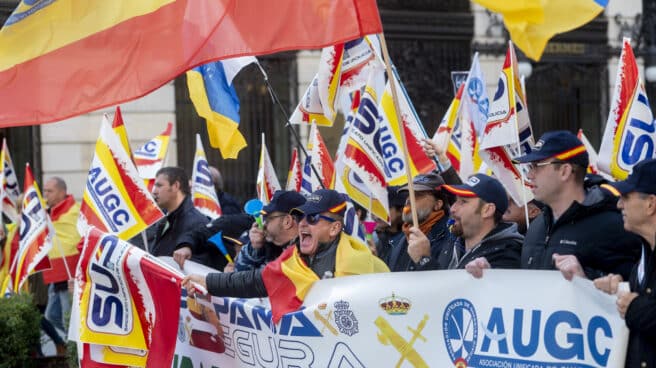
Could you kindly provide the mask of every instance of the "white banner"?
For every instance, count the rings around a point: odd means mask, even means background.
[[[271,327],[268,299],[241,299],[212,297],[210,301],[191,301],[183,295],[177,346],[172,367],[395,367],[618,367],[624,364],[628,332],[616,309],[615,298],[595,289],[590,281],[581,279],[568,282],[557,271],[528,271],[490,270],[478,281],[464,271],[435,271],[416,273],[396,273],[358,276],[318,281],[308,295],[302,310],[284,316],[279,325]]]

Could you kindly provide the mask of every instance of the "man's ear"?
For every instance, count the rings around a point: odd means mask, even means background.
[[[434,208],[435,211],[442,210],[444,209],[444,201],[440,199],[437,199]]]
[[[343,225],[342,224],[340,221],[336,221],[332,223],[330,229],[330,236],[333,237],[338,236],[339,234],[342,230]]]
[[[648,215],[652,216],[656,214],[656,195],[650,194],[647,198],[646,210]]]
[[[529,219],[532,219],[538,216],[541,212],[540,208],[535,205],[531,203],[529,203],[528,205],[527,203],[528,213]]]
[[[496,210],[496,205],[493,203],[486,203],[483,207],[482,216],[485,218],[489,218],[494,217],[494,214]]]

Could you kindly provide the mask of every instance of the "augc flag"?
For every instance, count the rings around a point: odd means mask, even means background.
[[[74,297],[69,338],[82,344],[79,354],[82,361],[141,367],[170,367],[175,349],[178,322],[182,275],[154,257],[111,234],[106,234],[92,227],[86,235],[84,247],[76,271]]]
[[[157,171],[162,167],[167,154],[173,125],[170,121],[163,132],[147,142],[133,153],[133,160],[140,176],[147,184],[147,188],[149,192],[152,192]]]
[[[49,219],[37,184],[33,177],[29,164],[28,164],[25,171],[24,192],[20,227],[19,232],[19,249],[10,273],[12,277],[15,290],[19,290],[29,275],[39,269],[45,269],[50,268],[47,256],[52,247],[52,225],[49,224]]]
[[[221,216],[222,212],[214,185],[212,179],[200,135],[196,133],[196,150],[192,175],[192,183],[191,188],[193,204],[199,211],[209,218],[214,219]]]
[[[115,234],[123,239],[129,239],[160,219],[164,216],[141,180],[132,161],[121,144],[118,137],[105,116],[102,123],[99,137],[96,143],[94,156],[91,163],[81,206],[78,227],[80,233],[85,233],[88,226],[92,226],[104,231]]]
[[[18,218],[17,206],[18,198],[20,195],[20,189],[17,177],[7,144],[6,139],[3,139],[2,150],[0,154],[0,162],[2,162],[3,169],[1,185],[2,211],[14,224]]]
[[[28,125],[56,121],[142,96],[154,90],[189,69],[216,60],[248,55],[258,55],[297,49],[319,48],[383,31],[375,0],[279,0],[275,1],[261,0],[118,0],[89,3],[83,0],[36,1],[23,0],[11,15],[0,32],[0,101],[4,102],[0,115],[0,126]]]
[[[600,171],[604,172],[619,180],[624,180],[631,171],[633,166],[644,159],[656,157],[655,151],[656,137],[655,125],[646,92],[638,74],[638,67],[630,44],[630,40],[625,38],[623,42],[623,47],[617,71],[616,80],[609,114],[599,153],[598,164]]]

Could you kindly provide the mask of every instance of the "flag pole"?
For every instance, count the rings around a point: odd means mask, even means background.
[[[258,60],[256,64],[263,76],[264,81],[268,91],[271,97],[273,102],[278,106],[280,111],[281,111],[286,122],[285,125],[292,134],[292,136],[299,147],[305,156],[308,157],[309,155],[303,144],[302,144],[299,136],[295,129],[291,125],[289,119],[289,115],[285,108],[282,104],[277,94],[270,83],[268,75],[259,62]],[[312,171],[316,176],[321,186],[321,188],[326,189],[319,173],[314,165],[310,160],[310,166]]]
[[[410,169],[410,159],[402,119],[400,115],[400,110],[398,100],[396,85],[396,79],[391,66],[390,58],[384,34],[385,33],[380,33],[381,46],[385,62],[385,66],[389,79],[397,122],[399,131],[402,139],[402,143],[405,162],[406,176],[408,183],[409,196],[411,205],[411,210],[414,228],[419,226],[416,208],[416,201],[414,187],[412,181],[412,175]]]
[[[522,194],[524,205],[524,211],[527,229],[529,228],[530,224],[528,210],[528,204],[526,200],[526,180],[523,169],[520,167],[518,167],[520,175],[521,180]],[[513,105],[516,106],[516,95],[514,90],[515,76],[514,74],[515,70],[515,66],[516,56],[514,46],[512,41],[508,41],[509,43],[509,47],[512,53],[511,64],[511,71],[512,77],[510,82],[513,86],[513,93],[511,94],[512,98]],[[521,156],[521,146],[519,138],[519,130],[518,113],[516,110],[514,119],[515,121],[516,134],[514,138],[516,139],[517,150],[517,154]],[[522,94],[524,91],[522,89]],[[520,84],[520,88],[522,87]]]

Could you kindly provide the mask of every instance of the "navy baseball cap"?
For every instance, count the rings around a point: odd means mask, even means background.
[[[310,194],[307,198],[307,201],[302,205],[292,209],[289,213],[293,214],[298,213],[310,215],[326,212],[334,213],[343,216],[345,212],[348,198],[345,194],[340,193],[334,190],[324,189],[319,189]]]
[[[614,193],[609,187],[608,189],[616,195],[623,195],[632,192],[638,192],[648,194],[656,194],[656,159],[648,159],[641,161],[633,167],[631,174],[623,181],[608,183],[605,187],[609,186],[615,189],[619,193]]]
[[[589,164],[589,157],[584,145],[574,134],[568,131],[561,130],[544,133],[539,140],[528,154],[518,157],[512,161],[516,163],[529,163],[544,160],[552,157],[560,161],[572,163],[587,168]]]
[[[407,190],[400,191],[398,186],[387,186],[388,196],[388,202],[390,207],[404,207],[409,194]]]
[[[496,179],[484,174],[476,174],[469,177],[468,181],[466,183],[459,185],[443,185],[442,188],[455,195],[461,197],[478,197],[486,202],[495,204],[497,212],[504,213],[508,207],[508,199],[506,191],[502,184]]]
[[[417,175],[413,180],[413,187],[415,191],[436,191],[440,190],[440,187],[445,184],[445,183],[441,175],[436,172],[429,172],[431,173]],[[404,191],[408,191],[408,185],[405,185],[398,190],[399,192]]]
[[[261,214],[266,215],[275,212],[281,212],[288,213],[294,208],[298,207],[302,205],[306,202],[306,198],[298,192],[294,191],[278,190],[274,194],[269,204],[263,207]]]

